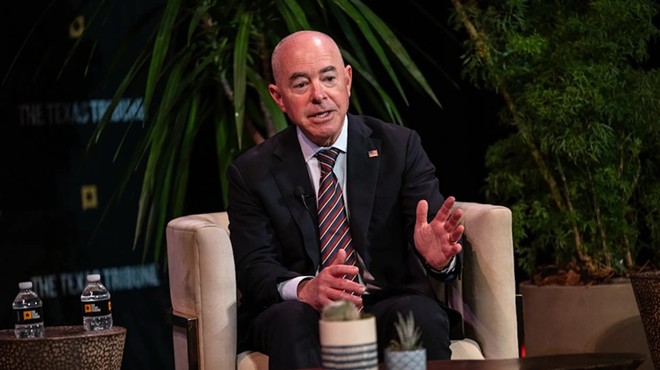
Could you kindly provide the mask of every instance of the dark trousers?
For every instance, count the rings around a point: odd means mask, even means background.
[[[305,368],[322,368],[318,327],[319,313],[308,305],[297,301],[286,301],[272,306],[260,314],[250,325],[248,339],[253,349],[269,355],[269,370],[287,370]],[[365,312],[373,314],[376,318],[379,355],[379,362],[383,361],[384,349],[396,335],[394,323],[397,319],[397,312],[407,315],[409,311],[413,312],[416,324],[422,331],[422,342],[429,360],[450,358],[449,321],[445,309],[435,299],[417,295],[399,295],[378,300],[365,299]]]

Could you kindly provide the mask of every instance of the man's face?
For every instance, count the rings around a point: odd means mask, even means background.
[[[301,35],[286,42],[278,54],[279,64],[275,71],[276,85],[269,85],[269,92],[282,111],[286,113],[291,121],[300,128],[309,139],[319,146],[329,146],[336,140],[339,135],[349,105],[352,74],[351,66],[344,66],[339,50],[331,39],[326,38],[315,35]]]

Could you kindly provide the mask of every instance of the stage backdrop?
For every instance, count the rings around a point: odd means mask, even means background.
[[[21,2],[13,0],[0,13],[0,163],[0,328],[12,328],[11,304],[19,281],[31,279],[44,300],[46,325],[74,325],[82,323],[78,299],[87,272],[99,272],[112,293],[115,324],[128,328],[123,369],[172,369],[171,327],[168,321],[169,298],[166,271],[149,256],[143,261],[140,248],[132,250],[140,176],[134,176],[117,204],[104,213],[118,185],[131,153],[130,147],[141,138],[140,125],[130,126],[142,117],[142,89],[134,89],[123,101],[97,148],[89,153],[85,148],[127,66],[115,58],[119,49],[135,56],[146,35],[138,34],[127,40],[135,42],[132,48],[123,49],[124,36],[136,26],[152,22],[150,12],[159,10],[167,0],[109,1],[100,19],[89,19],[100,0],[40,0]],[[427,34],[436,34],[435,48],[421,48],[430,58],[422,58],[416,47],[409,49],[424,71],[440,64],[443,73],[431,73],[427,76],[443,104],[442,109],[425,97],[411,99],[410,106],[400,106],[408,126],[419,131],[424,145],[437,169],[442,192],[464,201],[483,201],[484,154],[488,145],[504,135],[498,128],[496,114],[502,103],[497,95],[476,89],[460,77],[462,45],[455,35],[437,32],[433,22],[422,22],[413,29],[399,22],[416,17],[414,7],[402,9],[397,2],[371,2],[388,24],[406,33],[406,40],[424,40]],[[218,181],[208,173],[218,165],[209,161],[215,151],[211,133],[202,132],[192,156],[201,159],[191,161],[190,188],[185,213],[212,212],[222,208]],[[430,4],[428,10],[438,15],[438,22],[446,24],[449,5]],[[78,49],[64,69],[63,64],[74,44],[79,41]],[[115,159],[115,149],[126,133],[124,149]],[[88,29],[88,36],[80,40],[80,31]]]
[[[139,125],[129,125],[142,118],[141,92],[138,88],[123,100],[96,149],[88,153],[86,146],[108,104],[126,66],[113,60],[125,34],[137,23],[149,23],[149,13],[163,4],[163,0],[109,1],[102,19],[90,20],[96,1],[37,1],[4,3],[0,17],[2,57],[0,63],[0,274],[0,329],[13,328],[11,303],[17,292],[18,281],[32,280],[36,291],[43,299],[46,326],[82,324],[79,298],[88,273],[99,273],[112,295],[114,324],[128,329],[122,369],[173,369],[171,331],[168,312],[170,306],[166,270],[150,256],[143,260],[141,249],[132,250],[139,183],[132,180],[116,205],[105,211],[123,175],[133,145],[141,136]],[[144,33],[137,33],[131,40],[137,42],[126,50],[129,55],[136,53],[146,38]],[[77,40],[80,47],[65,67],[64,62]],[[115,158],[115,149],[122,139],[126,149]],[[86,28],[91,32],[80,40],[81,31]]]

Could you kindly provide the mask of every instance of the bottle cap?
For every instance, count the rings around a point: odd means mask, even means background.
[[[93,282],[100,281],[100,274],[89,274],[88,276],[87,274],[87,279],[89,282]]]
[[[31,289],[33,287],[33,283],[30,281],[26,281],[24,282],[19,282],[18,286],[20,290],[21,289]]]

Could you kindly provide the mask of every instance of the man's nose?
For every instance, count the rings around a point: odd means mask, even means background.
[[[319,102],[327,98],[327,94],[325,90],[325,87],[318,81],[311,84],[312,88],[312,100],[315,102]]]

